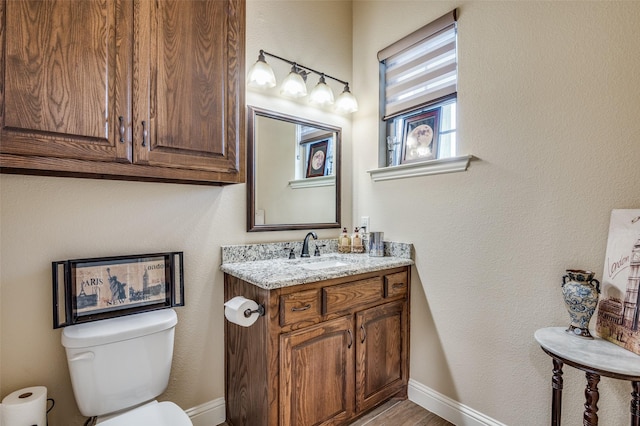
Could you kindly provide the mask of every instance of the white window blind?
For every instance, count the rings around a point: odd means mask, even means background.
[[[383,90],[384,120],[405,112],[427,105],[457,92],[457,56],[456,11],[454,10],[384,49],[378,53],[378,58],[382,65]]]

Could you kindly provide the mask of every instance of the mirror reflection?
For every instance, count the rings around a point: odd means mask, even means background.
[[[249,106],[248,129],[248,231],[332,228],[339,226],[340,198],[340,153],[341,129],[336,127]]]

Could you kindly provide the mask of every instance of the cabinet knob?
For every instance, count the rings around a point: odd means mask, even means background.
[[[143,131],[142,132],[142,146],[145,147],[146,147],[146,143],[148,135],[148,131],[146,125],[146,121],[143,121],[141,122]]]
[[[120,136],[119,141],[120,143],[124,143],[125,129],[124,119],[123,115],[118,117],[119,121],[119,134]]]

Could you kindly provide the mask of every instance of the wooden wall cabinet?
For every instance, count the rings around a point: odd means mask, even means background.
[[[245,0],[182,1],[178,0],[116,0],[24,1],[0,0],[0,20],[5,23],[0,29],[0,164],[3,172],[217,184],[245,182],[244,85]]]
[[[265,305],[266,315],[247,328],[225,321],[225,369],[227,422],[232,425],[302,426],[317,425],[343,425],[394,396],[406,397],[408,374],[409,323],[408,318],[409,294],[409,266],[302,285],[269,290],[263,289],[229,275],[225,274],[225,300],[241,295]]]

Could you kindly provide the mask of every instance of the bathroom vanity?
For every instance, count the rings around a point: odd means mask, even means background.
[[[371,258],[365,254],[332,254],[310,259],[276,259],[222,264],[225,275],[225,301],[238,295],[251,299],[265,307],[265,314],[249,327],[243,327],[225,320],[226,421],[234,426],[245,425],[333,425],[344,424],[394,396],[405,397],[409,372],[409,296],[411,259],[395,257]]]

